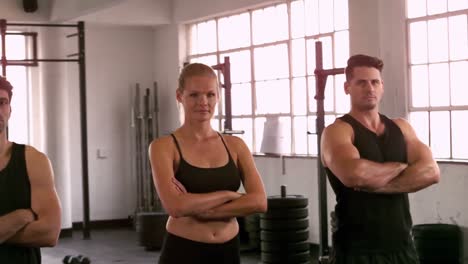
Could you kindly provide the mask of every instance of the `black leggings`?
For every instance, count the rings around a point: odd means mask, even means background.
[[[240,246],[239,235],[228,241],[220,244],[212,243],[205,243],[194,241],[177,236],[167,232],[161,251],[161,255],[158,264],[211,264],[209,263],[217,264],[221,263],[226,264],[240,264]]]
[[[412,244],[398,251],[394,251],[386,253],[366,253],[362,254],[344,251],[339,248],[335,248],[332,254],[330,263],[335,264],[419,264],[417,253],[413,245]]]

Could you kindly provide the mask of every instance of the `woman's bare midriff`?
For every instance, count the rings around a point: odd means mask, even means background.
[[[239,227],[236,218],[231,218],[224,221],[204,221],[198,220],[192,217],[187,217],[175,218],[169,217],[166,226],[168,232],[174,235],[198,242],[209,243],[224,243],[234,238],[239,233]]]

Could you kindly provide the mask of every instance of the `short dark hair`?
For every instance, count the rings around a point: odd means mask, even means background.
[[[11,101],[12,95],[12,91],[13,87],[9,81],[4,77],[0,75],[0,90],[5,90],[8,94],[10,102]]]
[[[375,68],[380,71],[381,73],[383,68],[384,64],[382,60],[376,57],[374,57],[362,54],[358,54],[350,57],[347,62],[347,66],[345,70],[346,77],[346,81],[349,81],[354,76],[352,76],[354,68],[359,67],[368,67]]]
[[[186,65],[185,65],[180,74],[178,82],[178,90],[182,92],[185,87],[185,84],[187,79],[194,76],[206,76],[210,77],[217,78],[217,76],[214,70],[210,66],[200,63],[191,63]]]

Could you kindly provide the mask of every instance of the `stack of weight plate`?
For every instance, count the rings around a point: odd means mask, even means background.
[[[260,215],[258,214],[251,214],[253,215],[246,216],[245,219],[245,230],[247,231],[248,235],[248,250],[257,251],[259,250],[260,246],[260,225],[259,223],[260,219]]]
[[[310,263],[310,255],[308,238],[309,236],[309,225],[307,204],[308,206],[308,199],[300,195],[286,195],[282,192],[282,196],[272,196],[268,197],[268,211],[260,216],[261,261],[264,263],[301,264]]]

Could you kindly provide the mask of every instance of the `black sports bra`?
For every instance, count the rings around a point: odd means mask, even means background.
[[[222,136],[218,133],[225,147],[229,157],[228,163],[223,166],[215,168],[202,168],[191,165],[183,158],[181,150],[175,135],[171,134],[178,150],[180,156],[180,160],[178,168],[175,174],[175,178],[181,183],[189,193],[205,193],[223,190],[237,191],[239,189],[241,181],[241,174],[233,160]]]

